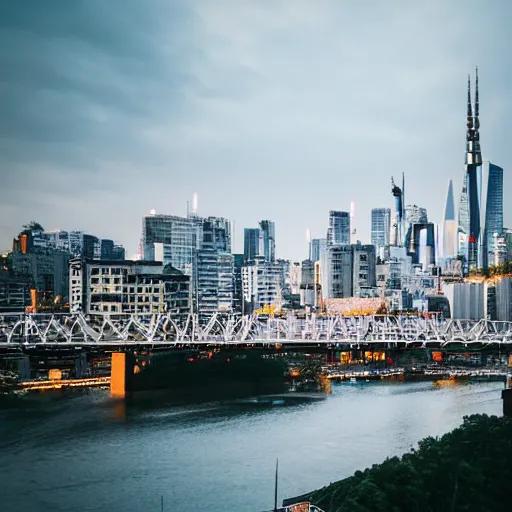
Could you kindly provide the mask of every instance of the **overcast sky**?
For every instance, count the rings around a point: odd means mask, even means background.
[[[348,210],[355,200],[357,237],[368,242],[371,207],[392,207],[390,178],[406,172],[406,202],[426,207],[432,221],[441,221],[449,179],[453,178],[456,204],[463,176],[467,74],[478,64],[480,77],[481,138],[483,157],[505,168],[505,198],[512,187],[510,140],[512,74],[511,53],[512,1],[440,1],[238,0],[72,0],[14,0],[0,2],[0,249],[8,248],[23,224],[35,219],[47,229],[79,229],[120,242],[134,255],[140,238],[142,217],[153,208],[159,213],[186,215],[186,202],[198,191],[200,215],[224,216],[236,222],[235,251],[242,251],[244,227],[255,227],[262,218],[276,221],[277,256],[299,260],[307,256],[306,230],[309,226],[313,237],[325,237],[329,209]],[[512,227],[512,210],[505,199],[505,224]]]

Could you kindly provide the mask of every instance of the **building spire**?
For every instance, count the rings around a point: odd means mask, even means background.
[[[473,135],[474,145],[475,163],[479,166],[482,162],[481,150],[480,146],[479,131],[480,124],[479,123],[479,94],[478,71],[478,67],[476,67],[475,93],[474,121],[473,119],[474,133]]]
[[[475,104],[474,115],[475,119],[474,123],[475,125],[475,129],[478,130],[479,128],[479,94],[478,73],[478,67],[476,67],[476,82],[475,87],[476,85],[475,98]]]
[[[468,140],[470,140],[470,132],[473,127],[473,114],[472,110],[471,91],[470,75],[468,73],[468,85],[467,106],[467,116]]]

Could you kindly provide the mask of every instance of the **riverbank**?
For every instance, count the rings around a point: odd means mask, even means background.
[[[299,497],[283,501],[284,506],[303,501],[309,501],[327,512],[333,511],[342,512],[383,512],[414,511],[423,512],[448,510],[455,511],[508,511],[512,509],[512,501],[509,490],[509,484],[512,477],[512,418],[482,415],[473,415],[465,418],[462,425],[439,438],[428,437],[419,442],[418,448],[400,457],[393,457],[362,471],[357,471],[351,476]]]

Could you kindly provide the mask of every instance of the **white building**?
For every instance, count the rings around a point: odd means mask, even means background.
[[[244,301],[251,304],[255,310],[265,306],[274,305],[275,309],[280,309],[282,305],[282,299],[280,283],[281,279],[281,268],[279,264],[265,262],[263,257],[256,257],[253,265],[242,266],[242,284]]]
[[[450,304],[451,316],[452,319],[464,319],[479,320],[487,317],[487,284],[483,283],[445,283],[443,287],[443,294],[447,297]]]

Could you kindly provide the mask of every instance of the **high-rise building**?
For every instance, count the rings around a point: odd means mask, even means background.
[[[142,242],[143,254],[143,260],[155,260],[155,244],[159,243],[164,245],[164,249],[167,253],[168,259],[164,259],[164,263],[169,263],[175,268],[183,272],[189,272],[193,263],[195,252],[201,248],[202,238],[203,219],[196,217],[183,217],[158,214],[151,214],[143,218]]]
[[[485,160],[481,167],[481,191],[479,199],[481,234],[479,240],[479,259],[478,266],[481,268],[487,268],[490,263],[494,263],[494,254],[496,250],[495,243],[495,235],[501,235],[503,231],[503,169]]]
[[[481,178],[481,169],[482,161],[479,132],[479,106],[478,73],[477,69],[476,74],[476,86],[474,111],[472,106],[470,78],[468,75],[467,122],[465,171],[460,202],[459,219],[459,253],[466,257],[467,270],[475,270],[483,259],[478,254],[478,250],[481,245],[480,237],[481,233],[480,190],[479,182]]]
[[[323,238],[319,239],[313,239],[311,242],[311,259],[313,262],[320,261],[322,251],[326,250],[327,244],[327,239]]]
[[[232,254],[210,249],[205,250],[197,251],[196,294],[197,313],[204,315],[209,315],[218,312],[224,312],[229,313],[233,312],[234,302],[234,258]]]
[[[452,180],[450,180],[448,190],[443,223],[443,257],[448,258],[454,258],[457,254],[457,222],[455,216],[455,208],[453,192],[453,185]]]
[[[329,226],[327,234],[327,246],[340,245],[350,245],[350,213],[342,211],[329,211]]]
[[[244,228],[244,260],[247,262],[253,262],[257,256],[263,255],[263,242],[261,230],[258,228]]]
[[[374,208],[371,212],[371,242],[377,249],[377,253],[382,248],[390,244],[391,210],[388,208]]]
[[[196,278],[197,312],[206,315],[217,312],[232,312],[234,304],[234,258],[231,252],[231,227],[229,221],[222,218],[210,217],[202,220],[202,239],[199,252],[197,250]]]
[[[262,254],[264,257],[266,262],[272,263],[276,261],[275,252],[275,222],[268,220],[263,220],[259,222],[260,227],[263,247],[262,246],[263,251]]]

